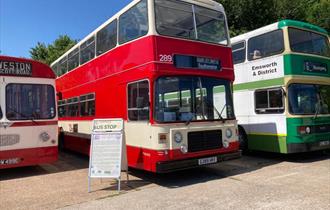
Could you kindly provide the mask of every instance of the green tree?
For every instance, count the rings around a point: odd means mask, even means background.
[[[30,55],[32,59],[40,61],[44,63],[47,63],[48,54],[48,50],[47,46],[43,43],[38,42],[36,46],[36,47],[30,49]]]
[[[308,10],[306,10],[307,15],[306,16],[306,21],[321,27],[324,28],[330,33],[330,1],[328,0],[319,0],[310,6]]]
[[[275,4],[277,20],[290,19],[298,20],[303,21],[306,19],[306,9],[311,5],[315,4],[316,0],[275,0]]]
[[[30,49],[30,55],[32,59],[40,61],[49,65],[68,50],[72,47],[77,43],[77,40],[72,40],[69,36],[65,35],[61,35],[52,43],[47,46],[43,43],[38,42],[37,46]]]
[[[235,36],[248,31],[261,27],[270,23],[276,20],[276,14],[274,13],[275,9],[274,0],[216,0],[224,6],[227,15],[229,27],[231,36]]]
[[[227,15],[230,33],[232,37],[258,28],[284,19],[292,19],[311,23],[324,28],[330,32],[330,0],[216,0],[224,6]]]

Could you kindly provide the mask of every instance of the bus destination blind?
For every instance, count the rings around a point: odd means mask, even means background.
[[[5,75],[25,76],[32,76],[32,65],[33,64],[24,62],[10,61],[0,60],[0,74]]]
[[[217,59],[208,58],[192,56],[182,55],[174,55],[174,65],[178,68],[190,68],[206,70],[213,70],[220,71],[221,69],[221,61]]]

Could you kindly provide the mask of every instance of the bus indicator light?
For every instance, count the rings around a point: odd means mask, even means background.
[[[163,144],[167,142],[167,133],[160,133],[159,136],[159,144]]]
[[[298,127],[298,133],[301,134],[310,134],[311,132],[311,128],[308,126],[302,126]]]
[[[228,140],[224,140],[223,142],[223,146],[224,148],[228,148],[229,146],[230,145]]]

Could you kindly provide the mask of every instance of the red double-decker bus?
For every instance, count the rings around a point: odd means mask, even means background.
[[[44,64],[31,60],[4,56],[0,56],[0,169],[48,163],[55,162],[58,158],[58,130],[56,108],[55,85],[55,75],[51,68]]]
[[[236,122],[233,107],[231,86],[234,78],[231,50],[225,13],[222,5],[210,0],[187,0],[183,1],[165,0],[135,0],[111,18],[54,62],[51,66],[58,76],[56,83],[59,99],[58,104],[59,110],[60,144],[65,148],[89,155],[91,127],[94,118],[123,118],[127,150],[128,166],[159,173],[220,162],[225,160],[239,157]]]

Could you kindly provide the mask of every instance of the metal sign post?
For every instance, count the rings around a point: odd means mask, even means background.
[[[91,192],[91,178],[115,178],[118,182],[118,192],[120,191],[121,171],[124,170],[128,173],[126,153],[123,130],[123,119],[94,119],[93,122],[93,131],[91,136],[90,159],[89,164],[88,187],[88,192]]]

